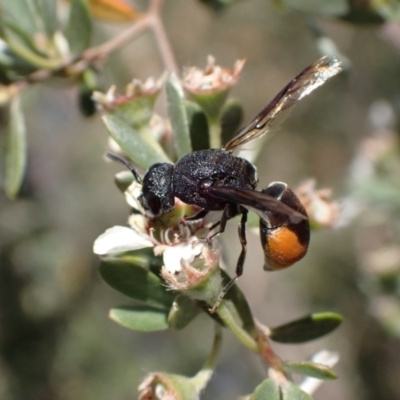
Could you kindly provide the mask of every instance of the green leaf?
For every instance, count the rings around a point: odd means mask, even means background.
[[[243,119],[243,108],[239,100],[235,99],[228,99],[224,105],[221,112],[221,142],[224,144],[234,137],[234,135],[238,132],[241,123]]]
[[[249,305],[245,296],[236,283],[228,292],[225,296],[224,299],[233,316],[238,319],[238,323],[241,325],[244,330],[250,334],[250,336],[255,337],[257,333],[254,323],[254,319]],[[223,285],[226,285],[231,279],[227,273],[223,270],[221,270],[221,274],[223,279]]]
[[[125,121],[113,115],[104,115],[103,120],[107,129],[112,137],[119,145],[132,161],[138,166],[144,169],[147,169],[155,163],[164,162],[170,162],[169,158],[165,154],[158,151],[153,147],[137,132]]]
[[[40,31],[39,27],[38,25],[39,21],[36,8],[34,2],[31,0],[13,0],[2,2],[0,10],[3,23],[12,21],[19,24],[20,29],[33,37],[34,33]]]
[[[9,18],[0,21],[1,34],[8,46],[6,50],[9,53],[14,55],[23,60],[23,63],[37,68],[52,69],[59,68],[60,64],[62,60],[57,58],[49,58],[35,41],[37,37],[37,33],[32,33],[24,29],[24,27],[20,25],[20,21],[15,21]]]
[[[25,75],[34,71],[35,69],[31,64],[27,62],[23,59],[12,52],[8,46],[5,46],[0,52],[0,69],[2,76],[1,83],[5,84],[9,84],[14,80],[19,80],[21,75]]]
[[[286,368],[293,373],[311,377],[316,378],[322,380],[330,380],[337,379],[336,374],[327,366],[321,364],[310,362],[304,362],[288,361],[284,363]]]
[[[72,55],[78,56],[84,52],[89,46],[91,38],[92,26],[92,22],[88,5],[87,0],[72,0],[68,23],[65,29],[65,36],[69,44],[69,47]]]
[[[46,57],[43,57],[32,51],[27,47],[16,41],[7,40],[7,43],[11,51],[26,62],[37,68],[50,69],[50,70],[59,68],[61,60],[54,58],[55,59],[50,59]]]
[[[44,30],[47,36],[51,38],[54,34],[57,28],[57,16],[56,12],[57,0],[35,0],[37,10],[39,15],[40,15]]]
[[[20,103],[20,99],[16,96],[11,103],[10,110],[10,117],[7,132],[8,137],[7,140],[6,168],[5,175],[5,190],[8,197],[12,199],[16,198],[19,192],[24,176],[26,165],[27,152],[26,135],[26,128],[23,114]]]
[[[186,327],[199,313],[199,308],[195,302],[186,296],[182,295],[178,295],[175,300],[169,313],[168,318],[168,324],[171,329],[180,330]]]
[[[282,396],[280,400],[313,400],[311,396],[303,391],[296,385],[293,383],[288,381],[283,385],[281,387],[281,392]]]
[[[171,125],[178,159],[192,152],[189,129],[188,118],[186,112],[182,89],[175,75],[171,75],[167,80],[166,84],[167,110]]]
[[[264,381],[259,385],[258,385],[253,393],[250,397],[249,400],[281,400],[280,392],[278,384],[274,380],[270,379],[268,379]]]
[[[122,193],[124,193],[132,183],[134,181],[134,177],[130,171],[121,171],[115,175],[114,180],[115,183]]]
[[[143,249],[128,252],[121,254],[116,257],[113,254],[112,259],[129,263],[134,265],[139,266],[148,270],[154,274],[158,277],[163,263],[162,257],[155,256],[154,253],[153,248],[141,248]],[[107,258],[102,258],[107,261]]]
[[[146,306],[123,306],[121,307],[117,307],[110,310],[109,316],[112,320],[129,329],[145,332],[157,331],[169,329],[167,319],[168,311]]]
[[[41,67],[46,67],[43,65],[47,56],[44,49],[50,45],[55,31],[57,27],[56,4],[56,0],[14,0],[8,2],[3,8],[1,13],[2,37],[8,42],[10,47],[14,49],[17,54],[28,61],[34,61],[36,56],[37,61],[44,56],[44,60],[41,60],[38,64],[34,63],[32,64]],[[43,46],[43,36],[47,37],[48,43],[44,42],[45,46]],[[38,37],[42,38],[40,45],[37,41]],[[31,53],[33,58],[29,60]],[[25,53],[28,57],[23,57]]]
[[[336,329],[341,323],[343,319],[341,315],[334,313],[327,312],[323,313],[317,313],[272,329],[271,328],[270,338],[276,342],[287,343],[301,343],[316,339]]]
[[[315,0],[282,0],[282,3],[286,5],[289,8],[303,12],[322,15],[329,16],[341,16],[348,12],[349,8],[348,1],[346,0],[331,0],[327,1]]]
[[[35,36],[21,28],[17,21],[8,21],[5,23],[6,31],[6,42],[10,42],[17,41],[22,48],[26,48],[26,51],[30,51],[34,53],[34,54],[38,56],[45,57],[42,51],[38,50],[37,46],[34,40]]]
[[[145,304],[150,306],[169,311],[172,305],[175,296],[172,292],[168,291],[164,284],[158,276],[144,268],[126,261],[118,260],[108,260],[102,262],[100,266],[100,274],[104,280],[113,288],[121,293]]]
[[[205,150],[210,148],[209,139],[209,130],[207,117],[203,110],[195,103],[191,101],[186,100],[185,103],[186,112],[188,117],[191,142],[193,151]]]

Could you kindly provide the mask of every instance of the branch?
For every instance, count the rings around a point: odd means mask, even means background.
[[[17,93],[28,86],[28,84],[40,82],[49,79],[55,75],[68,76],[78,76],[91,66],[97,66],[102,63],[114,52],[121,48],[131,40],[139,36],[148,29],[153,31],[163,63],[167,70],[171,72],[177,72],[178,68],[162,22],[160,13],[163,4],[163,0],[152,0],[146,13],[141,16],[135,23],[114,37],[100,45],[90,48],[83,52],[79,60],[75,60],[66,64],[60,64],[58,69],[40,69],[27,76],[25,80],[9,85],[15,87]]]

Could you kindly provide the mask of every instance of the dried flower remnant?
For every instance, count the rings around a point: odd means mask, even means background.
[[[153,78],[148,78],[145,82],[135,79],[127,85],[123,94],[118,94],[115,84],[105,93],[95,91],[92,96],[99,108],[107,113],[113,114],[120,117],[129,123],[133,127],[137,129],[141,129],[148,126],[153,116],[154,105],[163,85],[165,78],[163,74],[157,81]]]
[[[316,189],[316,181],[313,179],[309,179],[296,188],[295,192],[304,206],[308,215],[312,227],[317,228],[331,228],[336,226],[339,220],[340,214],[340,207],[338,202],[332,199],[332,192],[330,188]]]
[[[151,77],[143,82],[137,79],[133,79],[125,88],[125,93],[121,95],[117,94],[117,89],[115,85],[112,85],[106,93],[96,91],[93,95],[93,98],[103,110],[111,109],[120,105],[143,97],[154,98],[158,95],[163,85],[165,79],[162,75],[157,81]]]
[[[201,300],[213,306],[221,291],[222,287],[222,281],[219,269],[219,259],[220,257],[219,248],[215,245],[216,241],[201,241],[191,238],[185,248],[180,249],[180,246],[176,246],[176,255],[170,250],[168,255],[164,255],[164,266],[161,271],[161,275],[172,290],[176,290],[186,294],[192,299]],[[180,257],[180,269],[174,271],[172,267]],[[167,258],[171,256],[171,261]]]
[[[168,374],[160,372],[154,372],[147,375],[138,387],[139,394],[138,400],[199,400],[201,391],[207,382],[205,382],[202,386],[195,377],[191,378],[180,375],[172,374]],[[208,381],[204,377],[203,380]]]
[[[184,88],[191,94],[202,94],[212,92],[223,91],[229,89],[235,85],[239,77],[239,75],[244,66],[245,60],[238,60],[236,61],[232,70],[215,65],[215,58],[211,56],[208,56],[207,64],[204,70],[194,67],[188,68],[184,73],[182,80]]]
[[[159,400],[176,399],[180,397],[176,390],[172,384],[169,380],[167,374],[157,373],[152,373],[145,377],[145,378],[139,386],[139,400]]]
[[[215,121],[218,117],[222,107],[224,104],[230,90],[237,82],[241,71],[245,62],[244,60],[237,60],[232,70],[227,69],[216,65],[214,57],[209,56],[206,68],[204,70],[194,67],[188,68],[184,73],[182,79],[182,84],[190,98],[198,104],[212,121]]]

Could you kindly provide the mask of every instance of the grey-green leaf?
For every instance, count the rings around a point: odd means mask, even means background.
[[[348,0],[332,0],[328,1],[312,0],[283,0],[282,2],[288,7],[299,11],[308,13],[315,14],[330,16],[339,16],[343,15],[348,12],[349,8]]]
[[[126,122],[120,118],[110,114],[103,115],[103,120],[107,129],[112,137],[119,145],[122,149],[136,165],[144,169],[148,169],[153,164],[161,162],[170,162],[170,161],[166,154],[160,152],[155,149],[137,132]]]
[[[192,300],[186,296],[182,295],[178,295],[175,299],[168,316],[168,321],[169,327],[176,330],[180,330],[187,326],[195,317],[199,314],[200,310],[196,303]]]
[[[175,296],[172,292],[168,291],[164,284],[158,276],[143,267],[121,260],[108,260],[102,262],[100,266],[100,274],[107,283],[116,290],[126,295],[149,306],[161,309],[169,312]]]
[[[316,339],[336,329],[341,323],[343,319],[341,315],[329,312],[317,313],[286,324],[275,328],[271,328],[270,337],[271,339],[277,342],[286,343],[301,343]]]
[[[164,310],[146,306],[120,306],[122,307],[117,307],[110,310],[109,316],[112,320],[125,327],[132,330],[146,332],[166,330],[168,326],[167,318],[168,312]]]
[[[311,396],[303,391],[296,385],[293,383],[288,381],[283,385],[281,387],[281,392],[282,396],[280,400],[313,400]]]
[[[203,110],[196,103],[192,101],[186,100],[185,105],[187,116],[188,117],[190,134],[192,149],[194,151],[204,150],[210,148],[209,139],[209,130],[207,117]]]
[[[115,175],[114,180],[115,183],[122,193],[124,193],[132,183],[134,181],[134,177],[130,171],[121,171]]]
[[[89,47],[92,29],[92,22],[88,5],[87,0],[71,0],[71,7],[68,22],[65,31],[65,35],[68,42],[71,53],[74,56],[78,56]]]
[[[26,128],[23,114],[20,103],[20,99],[17,95],[12,101],[10,107],[10,112],[9,123],[7,131],[7,149],[6,160],[5,183],[5,190],[8,197],[12,199],[16,198],[19,192],[24,176],[26,165],[27,152],[26,135]]]
[[[223,107],[221,111],[221,140],[223,144],[227,143],[231,139],[233,138],[239,129],[242,122],[244,113],[242,105],[239,100],[233,98],[227,100]]]
[[[39,56],[44,57],[43,52],[37,48],[37,44],[35,42],[35,36],[31,33],[25,30],[19,25],[17,21],[9,20],[4,24],[4,29],[7,45],[10,45],[12,47],[18,46],[26,51],[30,51]]]
[[[29,35],[33,36],[35,32],[39,31],[38,22],[38,16],[33,2],[28,0],[12,0],[8,1],[3,1],[1,5],[2,6],[0,10],[2,19],[7,22],[11,22],[12,21],[18,24],[21,30],[26,32]]]
[[[36,6],[42,22],[44,31],[45,31],[48,37],[52,37],[57,28],[57,16],[56,12],[57,0],[35,0]]]
[[[180,86],[179,82],[175,75],[171,75],[167,80],[166,84],[167,106],[168,115],[171,123],[175,146],[178,159],[192,152],[188,120],[186,112],[182,89]]]
[[[337,379],[336,374],[327,366],[321,364],[310,362],[306,362],[288,361],[284,363],[286,368],[293,373],[311,377],[316,378],[322,380],[330,380]]]
[[[264,381],[259,385],[258,385],[253,393],[250,397],[249,400],[281,400],[279,387],[277,383],[273,380],[272,379],[268,379]]]
[[[253,337],[257,336],[257,331],[254,323],[254,319],[249,305],[245,296],[240,289],[238,285],[234,285],[228,292],[225,297],[225,301],[227,304],[228,308],[232,310],[235,317],[240,319],[239,323],[243,328],[247,332]],[[223,278],[223,283],[227,284],[231,279],[227,273],[223,270],[221,270],[221,274]]]

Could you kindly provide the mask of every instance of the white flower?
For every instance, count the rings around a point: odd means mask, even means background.
[[[95,240],[93,249],[94,253],[98,255],[103,256],[137,250],[147,247],[153,247],[153,243],[147,238],[142,236],[137,232],[130,228],[121,226],[115,226],[107,230]]]
[[[191,264],[194,262],[195,258],[201,254],[204,244],[195,237],[192,237],[187,241],[174,246],[167,246],[163,254],[164,266],[166,270],[170,273],[176,273],[181,271],[182,267],[182,263]]]
[[[126,252],[139,250],[145,248],[153,248],[155,255],[163,255],[164,267],[169,273],[174,274],[180,272],[182,268],[182,264],[192,264],[196,258],[201,255],[205,243],[197,238],[196,233],[201,233],[205,223],[202,219],[201,221],[188,224],[183,223],[180,220],[182,213],[181,207],[186,211],[189,206],[177,200],[174,211],[170,214],[176,213],[178,217],[170,216],[166,217],[166,221],[167,227],[164,227],[161,220],[154,221],[146,216],[142,207],[137,199],[141,192],[141,187],[137,182],[133,182],[125,192],[126,200],[131,207],[138,212],[131,215],[128,220],[130,227],[115,226],[107,230],[95,240],[93,249],[94,253],[102,257],[113,256]]]

